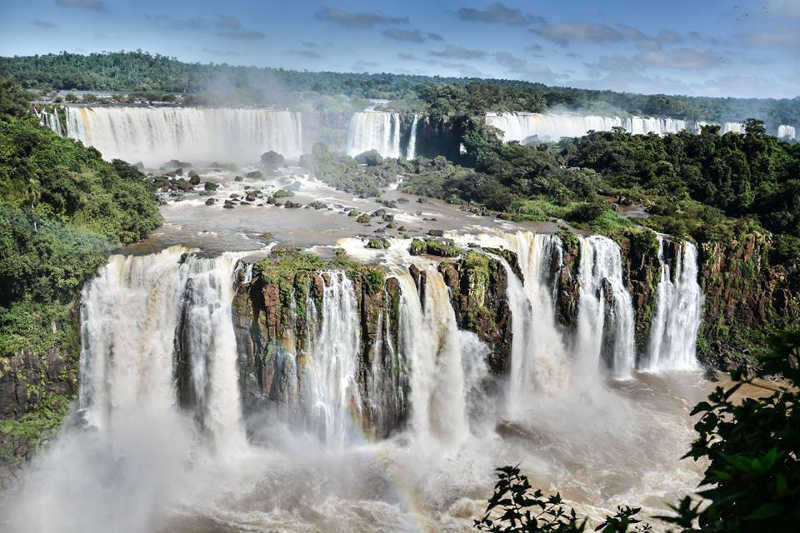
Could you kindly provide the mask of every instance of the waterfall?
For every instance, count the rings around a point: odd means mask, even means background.
[[[722,126],[722,131],[721,129],[722,134],[730,132],[741,134],[745,134],[745,127],[743,123],[737,122],[725,122]]]
[[[46,127],[51,130],[60,135],[64,135],[64,129],[62,126],[60,118],[56,110],[50,112],[43,108],[40,112],[36,113],[42,126]]]
[[[485,363],[486,348],[473,333],[458,330],[454,311],[450,303],[448,290],[439,272],[432,265],[425,268],[424,278],[417,282],[425,284],[423,304],[413,278],[406,273],[397,277],[401,290],[399,325],[400,331],[400,348],[406,355],[410,370],[411,429],[417,437],[424,440],[432,437],[442,441],[456,442],[469,434],[470,412],[470,398],[474,398],[479,383],[487,374]]]
[[[519,232],[514,235],[507,235],[506,240],[510,249],[516,253],[524,281],[520,281],[505,258],[491,255],[504,266],[507,279],[507,295],[512,317],[512,349],[509,379],[508,412],[513,417],[520,412],[522,407],[529,404],[529,394],[536,391],[565,390],[568,374],[569,359],[563,337],[556,325],[554,308],[557,292],[557,273],[560,269],[563,255],[561,241],[556,235],[534,234],[528,232]]]
[[[355,156],[367,151],[375,150],[384,157],[397,158],[401,157],[400,144],[400,113],[366,111],[355,113],[351,119],[348,131],[347,148],[347,155]]]
[[[416,112],[413,117],[407,151],[406,159],[413,160],[416,156],[416,144],[418,121],[418,115]]]
[[[585,373],[593,373],[599,361],[603,360],[616,378],[629,378],[634,367],[636,358],[634,335],[634,311],[631,297],[623,283],[621,254],[618,245],[606,236],[580,237],[580,252],[579,275],[580,289],[576,347]]]
[[[786,125],[779,125],[777,132],[777,137],[781,139],[787,139],[794,140],[796,137],[796,130],[794,126]]]
[[[698,271],[696,247],[691,243],[683,241],[675,258],[675,273],[673,278],[669,261],[665,256],[665,239],[659,234],[659,257],[661,277],[656,291],[655,314],[652,320],[649,341],[647,363],[643,366],[648,370],[689,370],[698,368],[696,357],[696,343],[702,312],[702,291],[697,281]]]
[[[66,106],[66,134],[98,149],[105,159],[119,158],[131,162],[141,161],[150,166],[156,167],[171,159],[178,159],[204,162],[218,161],[256,162],[262,153],[273,150],[290,159],[297,159],[302,153],[302,114],[295,112],[240,108],[126,107],[88,107]]]
[[[231,315],[234,267],[241,254],[227,253],[215,258],[202,257],[180,247],[173,247],[156,254],[145,256],[112,256],[107,264],[83,290],[81,310],[81,349],[79,403],[89,424],[110,435],[126,425],[129,417],[138,417],[145,413],[167,420],[177,413],[176,375],[180,366],[188,367],[189,376],[177,375],[177,382],[185,381],[196,415],[219,449],[230,449],[244,443],[237,378],[236,348]]]
[[[353,425],[360,417],[361,401],[357,379],[361,333],[357,300],[351,280],[342,272],[331,271],[325,274],[322,279],[327,278],[323,292],[319,333],[314,338],[309,366],[311,397],[312,422],[320,435],[324,436],[325,442],[336,445],[345,443],[353,434]]]
[[[630,133],[637,134],[655,133],[661,135],[683,131],[688,127],[685,120],[666,118],[653,118],[633,116],[625,119],[615,116],[583,115],[560,113],[487,113],[486,123],[503,131],[503,141],[516,141],[524,143],[535,137],[542,141],[555,142],[562,138],[584,136],[590,131],[610,131],[616,127],[621,127]]]

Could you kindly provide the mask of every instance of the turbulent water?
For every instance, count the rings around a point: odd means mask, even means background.
[[[149,166],[157,166],[176,158],[192,162],[231,161],[244,162],[257,161],[262,153],[273,150],[290,159],[297,159],[303,152],[302,114],[297,112],[241,108],[138,107],[88,107],[66,106],[66,135],[98,149],[106,159],[117,158],[132,162],[140,161]]]
[[[696,482],[698,473],[690,466],[674,466],[688,443],[687,403],[677,399],[702,394],[698,373],[688,373],[674,381],[670,374],[636,373],[632,300],[625,286],[620,248],[606,237],[580,238],[578,330],[571,334],[556,322],[559,285],[565,279],[563,242],[554,234],[499,233],[456,236],[456,242],[504,248],[517,254],[518,270],[503,257],[487,251],[503,265],[513,333],[509,376],[491,376],[485,361],[490,349],[473,333],[459,329],[449,292],[436,261],[407,255],[409,240],[394,240],[387,251],[370,250],[370,259],[383,262],[400,287],[397,346],[392,343],[387,316],[381,311],[369,360],[362,360],[361,314],[354,284],[340,271],[325,272],[320,303],[308,296],[303,310],[292,306],[293,325],[284,351],[267,350],[275,387],[281,387],[273,417],[257,409],[244,420],[239,356],[231,304],[237,285],[252,280],[252,270],[240,262],[243,252],[210,257],[179,246],[146,256],[115,255],[83,291],[79,418],[40,459],[25,480],[10,526],[18,531],[193,531],[197,530],[378,531],[466,531],[484,504],[494,466],[520,462],[538,486],[556,488],[594,517],[619,503],[644,504],[649,510],[664,509],[663,501]],[[699,326],[701,301],[697,279],[697,251],[690,243],[681,243],[679,257],[669,257],[661,238],[661,271],[646,370],[694,369],[694,334]],[[407,406],[409,421],[386,440],[369,442],[364,420],[382,423]],[[295,346],[298,327],[307,327],[305,347]],[[418,279],[408,269],[410,263],[418,266]],[[638,379],[606,381],[605,376]]]
[[[351,156],[355,156],[367,151],[375,150],[384,157],[401,158],[401,128],[400,113],[366,111],[355,113],[351,119],[348,134],[346,153]]]

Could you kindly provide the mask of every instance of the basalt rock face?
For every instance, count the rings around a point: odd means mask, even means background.
[[[635,313],[635,337],[637,352],[640,357],[646,353],[656,302],[656,291],[661,275],[661,266],[659,260],[659,245],[655,233],[646,230],[638,232],[629,232],[621,242],[623,263],[623,277],[626,287],[631,295]],[[670,272],[674,279],[676,271],[676,260],[681,251],[680,242],[665,240],[663,256],[665,261],[671,264]]]
[[[580,246],[576,235],[568,232],[563,232],[560,236],[562,243],[563,250],[562,265],[551,274],[558,277],[555,305],[556,320],[567,332],[574,332],[577,322],[580,291],[578,272],[580,261]],[[554,270],[557,263],[553,260]]]
[[[716,368],[727,368],[738,364],[752,355],[763,351],[769,328],[797,327],[800,322],[800,270],[797,265],[773,264],[771,257],[774,252],[772,236],[755,232],[725,243],[705,243],[700,248],[700,283],[705,297],[703,322],[701,327],[699,356]]]
[[[37,335],[46,346],[41,353],[33,353],[28,350],[16,350],[11,357],[0,358],[0,419],[5,423],[0,428],[0,489],[6,482],[1,466],[19,463],[30,458],[38,445],[57,431],[78,391],[78,363],[80,356],[80,331],[78,306],[74,306],[61,320],[37,325],[38,332],[19,332],[20,334]]]
[[[258,412],[274,412],[281,420],[292,421],[296,427],[310,424],[314,414],[308,400],[315,395],[311,389],[319,379],[314,366],[315,346],[325,341],[323,330],[334,326],[325,322],[325,306],[338,304],[336,300],[326,300],[326,291],[346,278],[348,294],[352,291],[354,308],[332,309],[337,320],[347,321],[348,317],[339,315],[346,311],[353,312],[355,343],[343,348],[354,352],[341,357],[352,357],[355,366],[354,377],[358,390],[346,391],[361,419],[362,430],[381,438],[404,425],[408,412],[408,385],[405,361],[400,361],[398,330],[399,326],[400,287],[395,279],[386,280],[384,272],[379,268],[338,261],[327,262],[315,259],[309,262],[293,256],[267,259],[254,266],[252,278],[238,287],[233,304],[233,318],[239,356],[240,387],[245,415]]]
[[[475,332],[481,340],[487,344],[491,350],[487,362],[492,372],[498,374],[507,373],[510,364],[512,337],[511,314],[506,295],[507,285],[506,273],[500,261],[475,251],[467,251],[457,262],[441,262],[439,269],[450,291],[451,301],[459,328]],[[513,259],[512,266],[517,264],[515,253],[506,252]]]

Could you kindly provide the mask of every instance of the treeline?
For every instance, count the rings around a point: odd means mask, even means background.
[[[800,125],[800,99],[748,99],[647,95],[557,87],[516,80],[488,80],[391,74],[313,72],[214,64],[184,63],[174,58],[137,51],[83,55],[66,53],[19,57],[0,57],[0,77],[12,77],[26,88],[37,89],[178,93],[192,97],[206,96],[216,103],[234,103],[260,105],[290,105],[298,100],[298,92],[320,95],[342,95],[356,99],[384,99],[393,101],[390,106],[399,110],[427,111],[435,116],[458,114],[479,114],[488,111],[541,111],[562,106],[597,113],[625,113],[713,121],[740,121],[748,117],[759,117],[772,130],[780,124]]]

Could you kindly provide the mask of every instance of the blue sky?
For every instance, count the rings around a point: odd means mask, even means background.
[[[637,92],[721,96],[768,97],[800,97],[800,0],[677,0],[667,1],[627,0],[470,2],[465,0],[382,2],[358,0],[342,2],[232,0],[228,1],[112,0],[0,0],[0,55],[26,55],[61,51],[82,52],[144,49],[184,60],[316,70],[386,72],[512,78],[558,85]]]

